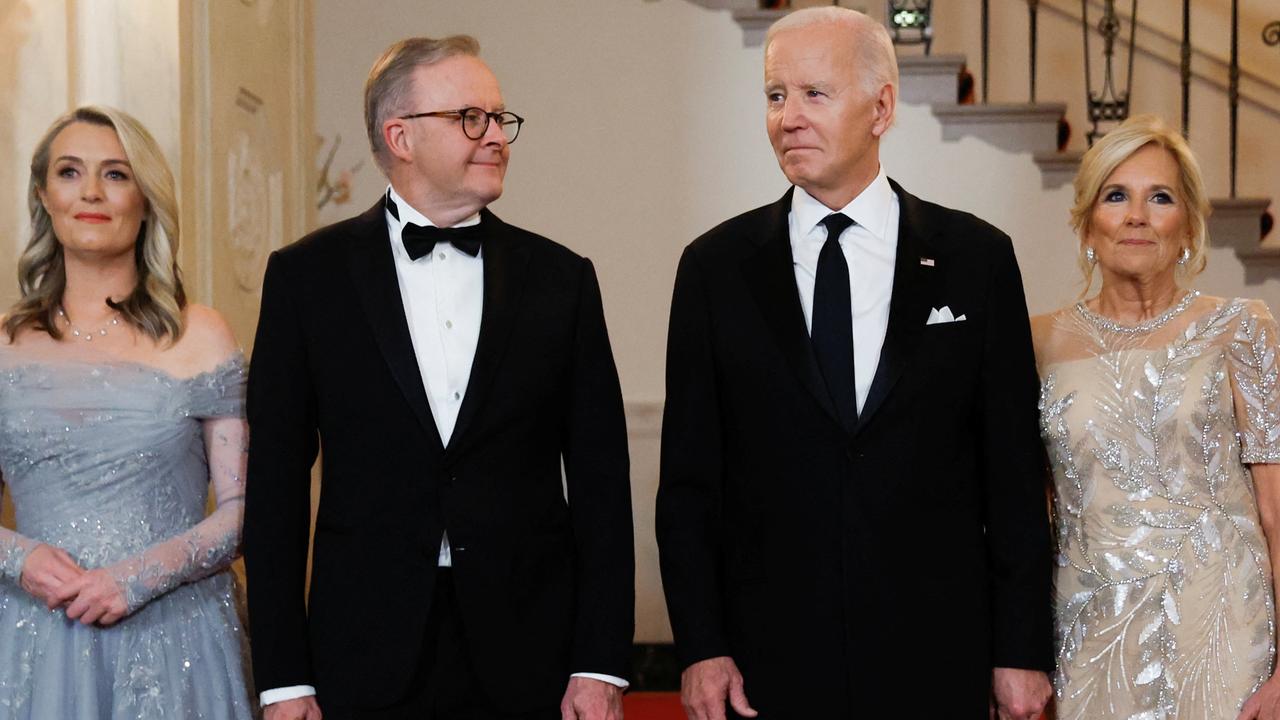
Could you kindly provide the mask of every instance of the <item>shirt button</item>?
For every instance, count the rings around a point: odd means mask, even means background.
[[[461,396],[459,392],[454,392],[453,396],[454,400],[459,400]]]
[[[446,259],[446,255],[442,252],[438,254],[438,259],[442,261]]]
[[[451,329],[453,326],[453,322],[452,324],[451,320],[446,320],[445,323],[446,328]]]

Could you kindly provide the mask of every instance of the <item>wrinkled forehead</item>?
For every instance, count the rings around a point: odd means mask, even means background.
[[[414,73],[413,95],[419,104],[431,104],[431,108],[415,107],[416,112],[427,112],[475,106],[488,110],[503,109],[504,104],[498,80],[490,68],[476,56],[460,55],[447,58],[431,65],[419,66]]]

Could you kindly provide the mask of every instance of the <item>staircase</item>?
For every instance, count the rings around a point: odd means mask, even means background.
[[[884,159],[889,171],[922,196],[968,208],[1008,231],[1015,238],[1028,280],[1028,297],[1033,310],[1055,306],[1075,295],[1060,282],[1063,275],[1074,281],[1075,235],[1062,231],[1072,199],[1071,186],[1084,149],[1060,147],[1059,127],[1071,108],[1063,102],[960,104],[958,82],[967,65],[967,56],[959,53],[923,55],[915,48],[902,48],[899,53],[900,83],[899,125],[885,138]],[[1280,236],[1267,242],[1262,228],[1271,203],[1267,197],[1213,198],[1210,221],[1210,267],[1196,284],[1212,294],[1253,294],[1280,308],[1280,283],[1266,283],[1271,279],[1280,280]],[[697,5],[727,10],[742,28],[744,46],[760,46],[769,25],[787,11],[758,9],[756,0],[689,0]],[[972,183],[954,184],[957,165],[977,174],[969,177],[994,192],[1014,176],[1020,179],[1007,190],[1018,211],[1013,213],[996,202],[973,202]],[[1138,51],[1170,68],[1167,36],[1139,23],[1143,38],[1156,49],[1138,47]],[[1197,80],[1215,89],[1222,84],[1215,66],[1223,61],[1197,50],[1201,63],[1214,66],[1197,74]],[[1271,81],[1254,77],[1259,90],[1243,98],[1261,107]],[[1062,4],[1042,2],[1061,22],[1078,22]],[[1016,216],[1031,207],[1036,208],[1034,224]],[[1052,279],[1043,263],[1050,262],[1065,270]],[[950,152],[948,145],[974,143],[986,148],[985,153],[970,145]],[[1037,240],[1019,236],[1022,225]],[[916,116],[923,108],[934,122]],[[1033,179],[1019,165],[1034,168]],[[1135,99],[1135,113],[1145,110]],[[1038,196],[1026,192],[1028,187],[1038,189]],[[1073,128],[1077,138],[1085,128]],[[1043,273],[1046,282],[1033,281]],[[1198,101],[1207,102],[1202,90]],[[917,182],[907,182],[916,173]]]

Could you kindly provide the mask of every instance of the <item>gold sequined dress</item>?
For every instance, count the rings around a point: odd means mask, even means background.
[[[1275,648],[1274,607],[1268,551],[1260,523],[1249,464],[1280,462],[1280,387],[1277,376],[1277,323],[1259,301],[1212,298],[1189,293],[1165,314],[1137,327],[1116,324],[1078,304],[1035,321],[1036,351],[1041,380],[1042,433],[1053,469],[1057,547],[1055,578],[1057,653],[1056,693],[1059,719],[1219,720],[1234,718],[1245,700],[1272,672]]]

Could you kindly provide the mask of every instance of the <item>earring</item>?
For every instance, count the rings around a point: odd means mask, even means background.
[[[1189,248],[1184,247],[1177,262],[1180,265],[1185,265],[1189,260],[1191,256],[1191,252]]]
[[[1094,249],[1091,247],[1086,247],[1085,251],[1085,255],[1086,261],[1090,266],[1096,264],[1096,255]]]

